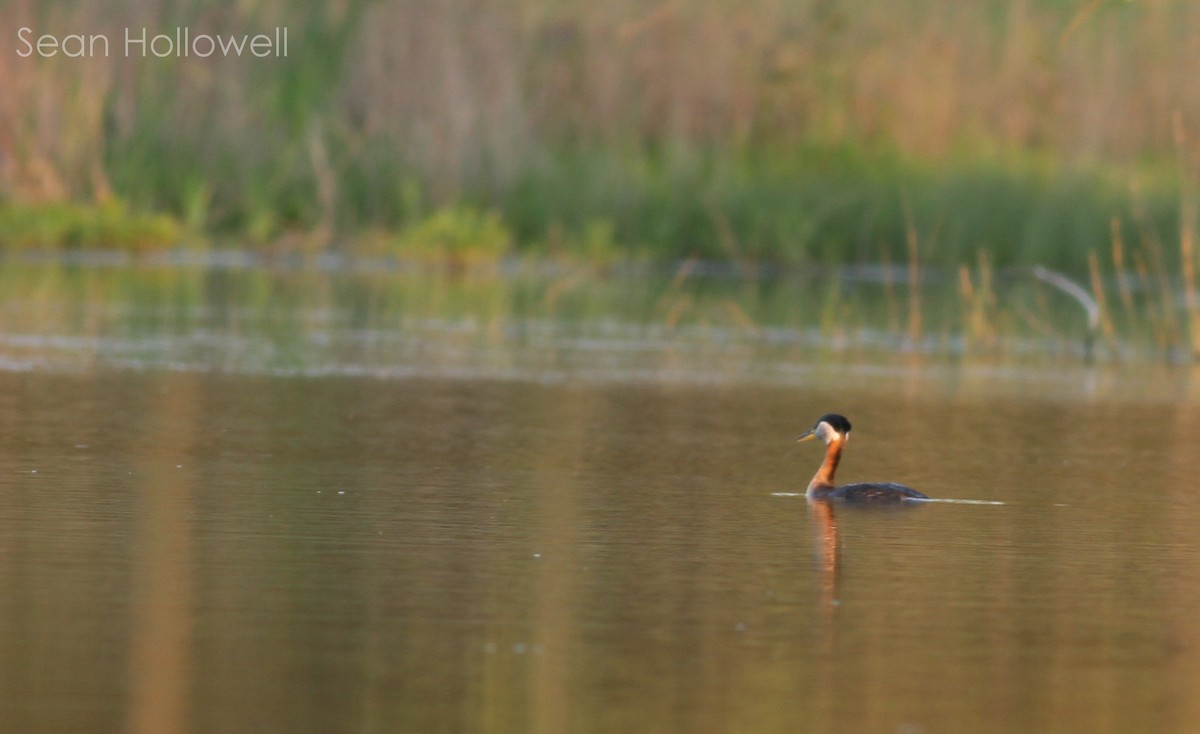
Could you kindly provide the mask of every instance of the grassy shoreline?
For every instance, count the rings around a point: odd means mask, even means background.
[[[441,204],[403,168],[385,173],[346,172],[332,225],[311,210],[288,222],[275,221],[283,205],[267,199],[247,202],[228,222],[189,221],[186,210],[136,210],[119,202],[22,205],[0,201],[0,248],[8,250],[89,248],[149,251],[234,239],[252,247],[380,253],[418,260],[485,261],[508,255],[558,257],[603,264],[628,258],[670,262],[689,258],[764,263],[781,267],[904,262],[915,254],[921,263],[953,268],[985,257],[993,267],[1042,265],[1078,274],[1087,273],[1090,257],[1109,252],[1116,237],[1172,272],[1179,270],[1182,185],[1167,165],[1121,175],[1100,169],[1067,171],[1036,160],[939,165],[846,147],[758,152],[734,158],[717,152],[690,152],[627,159],[601,151],[561,154],[518,174],[510,185],[466,193],[451,204]]]

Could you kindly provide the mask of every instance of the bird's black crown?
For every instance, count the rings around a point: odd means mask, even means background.
[[[817,422],[818,426],[822,421],[828,424],[840,434],[844,435],[850,432],[851,428],[851,424],[847,418],[839,414],[825,414]]]

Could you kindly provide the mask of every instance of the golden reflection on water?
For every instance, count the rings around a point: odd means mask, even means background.
[[[839,542],[836,516],[833,504],[827,501],[809,501],[809,513],[814,521],[814,535],[819,553],[821,573],[821,599],[820,606],[826,615],[831,618],[838,603],[837,592],[837,585],[839,554]]]
[[[141,407],[145,418],[159,427],[155,437],[136,448],[132,464],[138,469],[135,485],[131,488],[142,505],[135,510],[136,526],[131,531],[135,548],[130,591],[133,600],[130,651],[131,694],[129,731],[135,734],[180,734],[191,730],[189,712],[192,703],[189,694],[195,672],[193,631],[195,568],[191,515],[196,487],[195,470],[190,459],[184,464],[172,464],[163,449],[168,446],[175,456],[191,458],[197,440],[194,417],[200,410],[196,379],[187,377],[174,381],[171,390],[150,394]]]

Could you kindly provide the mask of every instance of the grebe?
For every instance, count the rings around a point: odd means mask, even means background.
[[[837,499],[864,502],[894,502],[910,499],[928,499],[927,495],[903,485],[892,483],[859,483],[840,486],[835,486],[834,477],[842,452],[849,438],[852,424],[843,416],[838,414],[826,414],[819,419],[813,428],[798,438],[797,443],[816,438],[822,440],[827,446],[824,460],[809,485],[806,494],[809,499]]]

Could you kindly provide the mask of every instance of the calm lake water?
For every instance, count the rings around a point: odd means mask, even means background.
[[[710,317],[664,329],[672,307],[643,282],[547,316],[545,285],[531,308],[517,286],[464,285],[413,297],[382,276],[233,275],[34,267],[0,281],[0,732],[264,732],[1190,732],[1200,727],[1200,453],[1200,401],[1192,368],[1117,363],[1088,367],[1067,353],[1022,360],[907,353],[843,332],[856,346],[831,349],[796,324],[770,324],[749,305],[728,323]],[[819,414],[842,411],[856,424],[840,478],[901,481],[934,496],[1004,504],[934,503],[898,510],[810,505],[800,495],[820,460],[820,445],[792,443]],[[620,303],[639,304],[655,318],[621,318]]]

